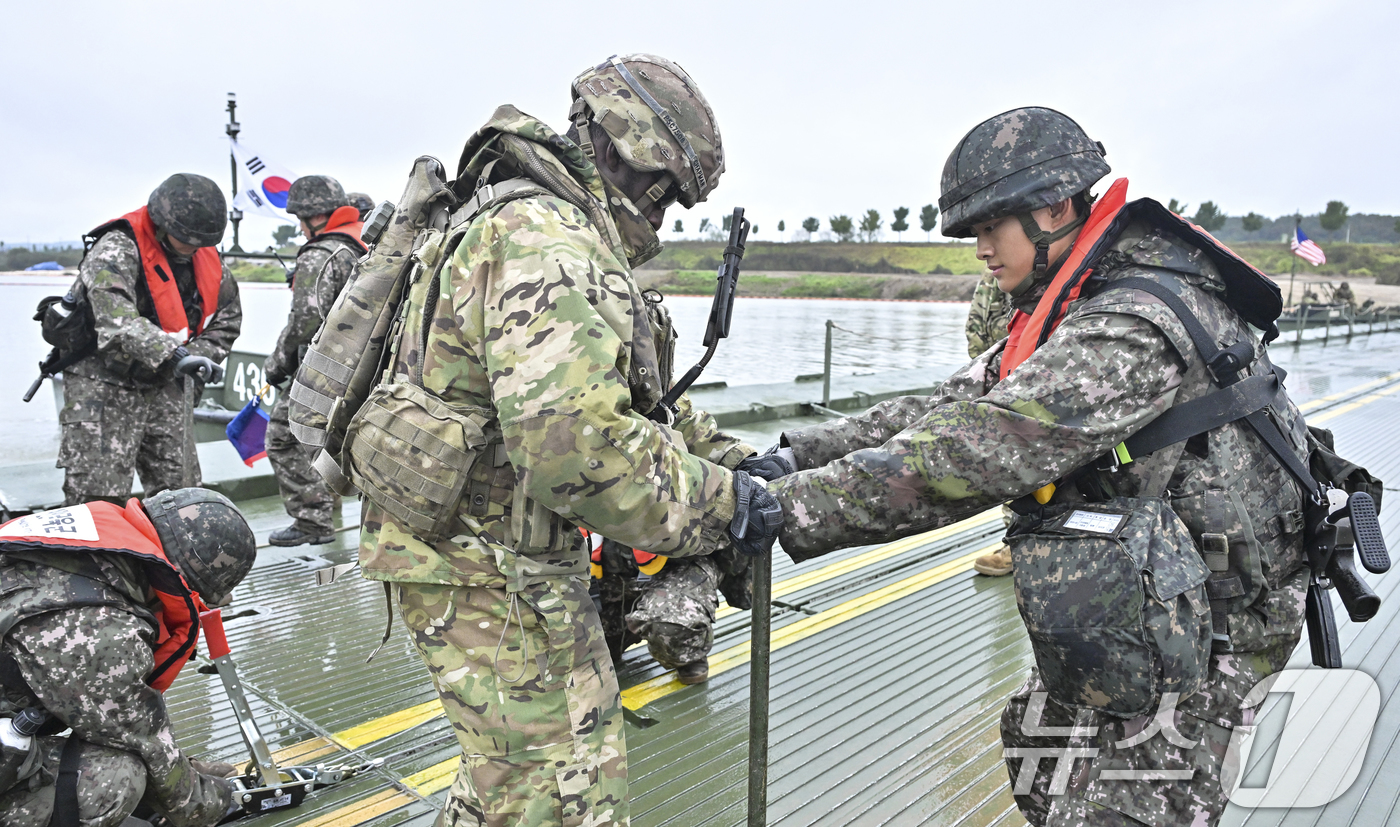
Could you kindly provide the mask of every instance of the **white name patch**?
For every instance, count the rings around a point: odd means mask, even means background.
[[[1076,510],[1064,521],[1064,528],[1071,530],[1105,534],[1112,534],[1117,530],[1124,519],[1124,515]]]
[[[0,538],[40,537],[44,538],[95,541],[99,539],[94,520],[86,504],[36,513],[15,520],[0,529]]]

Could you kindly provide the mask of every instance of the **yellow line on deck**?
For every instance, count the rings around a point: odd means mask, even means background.
[[[807,573],[774,583],[772,594],[775,598],[817,585],[853,571],[869,566],[928,543],[943,539],[963,531],[976,528],[999,518],[1000,509],[990,509],[983,513],[946,527],[885,544],[851,558],[839,561]],[[332,734],[330,738],[336,744],[346,749],[355,749],[401,733],[413,727],[442,716],[440,701],[432,700],[366,722]],[[316,755],[322,755],[332,750],[324,739],[317,738],[285,748],[276,755],[280,765],[302,760],[310,751],[317,750]],[[719,608],[717,618],[739,611],[726,605]],[[294,758],[288,760],[281,757],[284,753]]]
[[[998,543],[968,554],[865,595],[849,600],[819,614],[773,630],[770,649],[775,651],[933,585],[970,569],[975,559],[1000,547]],[[623,706],[634,711],[661,698],[687,688],[677,680],[674,671],[621,691]],[[748,663],[751,655],[749,641],[709,656],[709,673],[711,677]]]
[[[1308,419],[1308,424],[1319,424],[1330,420],[1400,391],[1400,383],[1390,388],[1376,392],[1358,400],[1328,411]]]
[[[1366,389],[1400,379],[1400,372],[1395,372],[1375,380],[1358,385],[1333,394],[1308,401],[1298,406],[1300,411],[1305,413],[1347,396],[1357,393]]]
[[[366,722],[334,734],[332,738],[338,743],[348,749],[353,749],[400,733],[417,725],[442,715],[442,708],[439,701],[435,699]]]
[[[920,546],[946,538],[957,533],[979,527],[1000,518],[1001,512],[999,506],[955,524],[888,543],[847,559],[839,561],[805,574],[796,576],[773,584],[772,597],[777,598],[822,583],[839,576],[882,561]],[[716,612],[717,619],[741,610],[725,605]]]
[[[351,827],[412,803],[416,799],[407,793],[396,789],[388,789],[322,815],[299,823],[297,827]]]
[[[975,558],[1000,547],[998,542],[834,607],[817,615],[780,628],[773,632],[771,650],[777,650],[855,618],[970,569]],[[387,790],[304,823],[298,827],[349,827],[411,803],[414,798],[400,791]],[[997,508],[955,525],[896,541],[828,568],[850,571],[860,567],[853,562],[893,547],[885,556],[898,553],[990,521],[1000,515]],[[452,757],[399,780],[401,784],[425,797],[447,789],[454,780],[461,757]],[[672,672],[622,691],[623,706],[635,710],[653,701],[685,688]],[[750,644],[746,642],[712,655],[709,660],[711,676],[742,666],[750,660]],[[792,580],[811,577],[819,572],[813,572]]]

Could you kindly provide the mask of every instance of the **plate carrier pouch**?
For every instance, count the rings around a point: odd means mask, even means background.
[[[340,458],[349,423],[380,379],[409,280],[422,262],[411,254],[425,242],[430,223],[435,220],[442,224],[455,200],[444,178],[444,169],[437,159],[424,155],[416,160],[398,207],[382,203],[371,221],[392,210],[391,215],[378,237],[365,239],[370,251],[360,260],[303,357],[289,396],[289,429],[301,443],[322,449],[312,463],[333,490],[343,495],[354,491]]]
[[[1007,540],[1012,549],[1018,608],[1025,623],[1042,680],[1054,701],[1071,708],[1096,710],[1128,719],[1152,712],[1167,692],[1184,696],[1199,690],[1208,674],[1212,632],[1210,608],[1205,586],[1209,573],[1188,530],[1167,501],[1159,497],[1119,498],[1095,504],[1072,503],[1047,506],[1033,525],[1018,518]]]

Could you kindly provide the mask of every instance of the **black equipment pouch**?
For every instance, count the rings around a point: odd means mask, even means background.
[[[1164,499],[1154,498],[1115,498],[1100,504],[1054,504],[1041,509],[1038,516],[1018,516],[1007,539],[1012,551],[1018,608],[1027,628],[1039,671],[1051,697],[1063,706],[1095,710],[1127,719],[1155,711],[1164,693],[1190,694],[1198,690],[1208,674],[1212,628],[1205,582],[1209,574],[1186,527]]]
[[[41,335],[47,343],[65,352],[81,350],[96,338],[94,320],[84,287],[80,279],[75,281],[65,295],[44,297],[39,303],[33,318],[41,324]]]

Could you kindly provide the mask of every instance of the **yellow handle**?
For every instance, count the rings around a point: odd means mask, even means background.
[[[1054,495],[1056,488],[1055,483],[1050,483],[1035,491],[1033,495],[1037,502],[1043,505],[1047,504]]]

